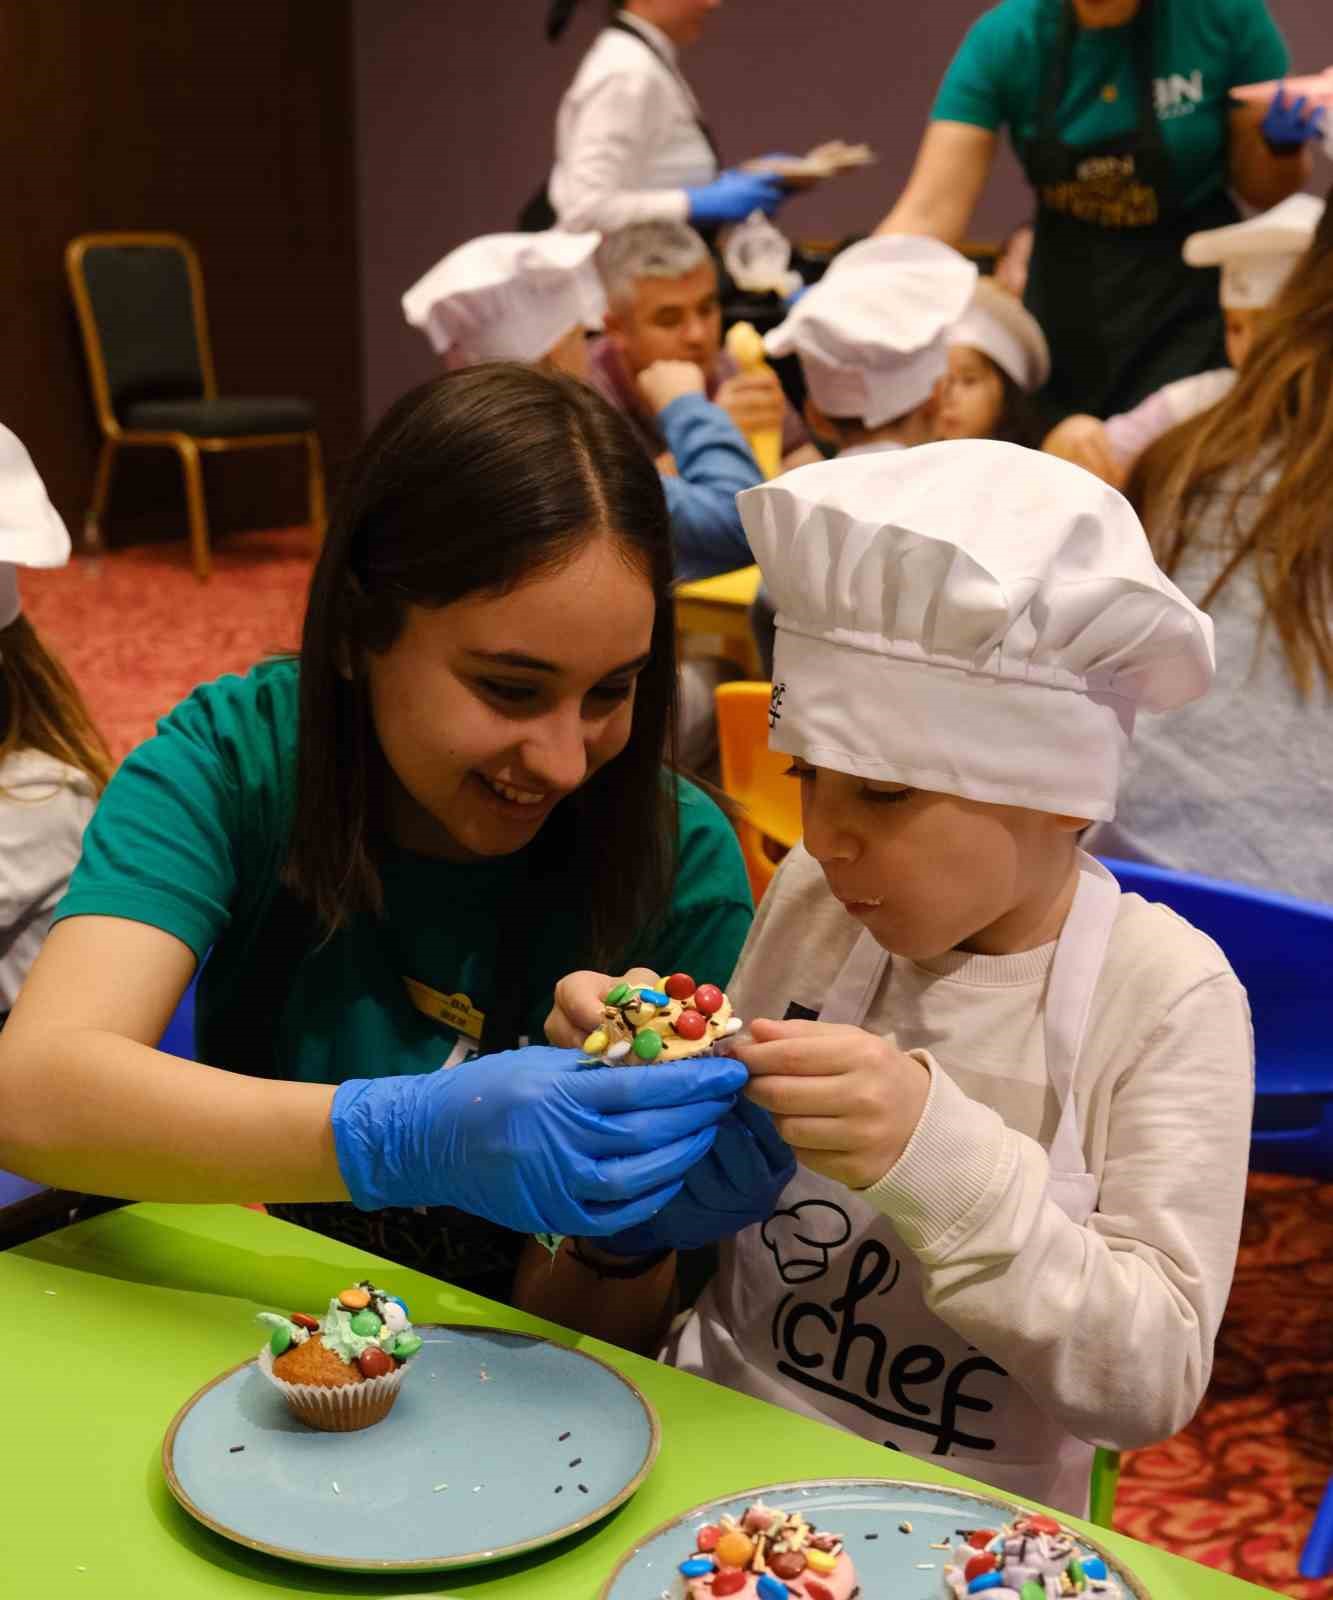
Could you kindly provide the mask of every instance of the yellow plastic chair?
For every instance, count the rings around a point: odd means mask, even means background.
[[[786,775],[791,757],[768,749],[770,684],[766,682],[736,681],[719,685],[715,691],[720,764],[721,788],[742,807],[742,815],[734,820],[756,905],[770,882],[782,855],[801,838],[800,786]]]

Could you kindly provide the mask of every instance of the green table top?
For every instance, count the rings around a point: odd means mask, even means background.
[[[957,1473],[874,1444],[511,1310],[329,1239],[240,1206],[137,1205],[109,1213],[0,1254],[0,1284],[21,1351],[37,1319],[36,1361],[12,1361],[4,1407],[9,1456],[3,1501],[5,1592],[120,1600],[130,1594],[196,1600],[243,1596],[540,1596],[542,1600],[590,1600],[622,1554],[645,1533],[699,1502],[767,1483],[819,1477],[898,1477],[978,1488]],[[484,1324],[540,1334],[600,1356],[632,1379],[660,1413],[664,1442],[656,1465],[636,1494],[600,1525],[531,1557],[475,1569],[399,1578],[334,1574],[253,1553],[198,1526],[168,1494],[159,1461],[163,1434],[179,1406],[212,1377],[255,1353],[254,1311],[274,1305],[320,1305],[334,1283],[369,1276],[388,1283],[412,1305],[414,1320]],[[1117,1534],[1088,1530],[1123,1559],[1156,1600],[1240,1600],[1269,1592]]]

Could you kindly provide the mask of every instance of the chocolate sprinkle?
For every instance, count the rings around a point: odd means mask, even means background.
[[[554,1492],[557,1494],[561,1493],[563,1489],[563,1485],[556,1485]]]
[[[230,1446],[229,1453],[237,1453],[245,1450],[245,1446],[244,1445]]]
[[[870,1541],[877,1540],[879,1536],[877,1532],[870,1532],[865,1535],[866,1540]]]
[[[583,1458],[580,1457],[572,1459],[568,1464],[570,1468],[576,1467],[582,1463]]]
[[[580,1482],[577,1486],[580,1492],[585,1493],[585,1494],[589,1492],[587,1486]]]
[[[570,1431],[566,1431],[558,1436],[558,1442],[562,1442],[568,1439],[571,1435]]]

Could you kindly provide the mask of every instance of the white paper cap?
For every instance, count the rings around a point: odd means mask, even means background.
[[[8,627],[19,614],[20,606],[17,578],[17,566],[52,568],[64,565],[70,557],[70,540],[64,522],[48,498],[45,487],[24,445],[12,431],[0,424],[0,628]]]
[[[1220,299],[1226,309],[1264,309],[1274,302],[1302,255],[1308,251],[1324,211],[1324,200],[1301,192],[1289,197],[1278,205],[1242,222],[1189,235],[1183,245],[1183,257],[1188,264],[1201,267],[1220,265],[1222,269]]]
[[[947,331],[968,305],[977,280],[976,267],[957,252],[933,239],[893,234],[862,241],[837,256],[823,278],[801,297],[786,319],[765,337],[765,349],[775,357],[797,352],[812,400],[829,418],[856,419],[871,429],[908,414],[926,400],[947,366]]]
[[[948,335],[949,346],[962,345],[979,350],[993,361],[1024,391],[1031,393],[1045,385],[1050,373],[1049,348],[1040,324],[1014,295],[1003,290],[991,278],[979,277],[970,305]]]
[[[574,328],[599,326],[605,309],[605,295],[591,258],[601,238],[597,233],[539,232],[478,237],[448,254],[403,295],[402,304],[407,323],[421,329],[449,366],[458,367],[490,360],[538,361]]]
[[[1213,624],[1155,566],[1142,528],[1129,503],[1100,479],[1053,456],[996,441],[962,440],[835,460],[798,469],[737,496],[742,522],[777,610],[771,745],[821,767],[963,797],[1095,820],[1111,817],[1136,710],[1169,710],[1205,693],[1213,674]]]

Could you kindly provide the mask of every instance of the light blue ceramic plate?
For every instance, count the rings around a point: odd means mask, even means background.
[[[386,1419],[364,1431],[337,1434],[313,1430],[297,1420],[252,1360],[223,1374],[193,1396],[175,1417],[164,1439],[163,1461],[168,1487],[186,1511],[215,1532],[253,1549],[307,1564],[354,1571],[412,1572],[483,1563],[517,1555],[574,1533],[608,1514],[631,1495],[651,1469],[659,1444],[659,1420],[643,1395],[615,1370],[593,1357],[546,1340],[485,1326],[416,1324],[424,1342]]]
[[[857,1570],[862,1600],[946,1600],[943,1567],[949,1551],[932,1549],[931,1544],[953,1538],[959,1529],[994,1527],[1014,1519],[1023,1510],[1014,1501],[942,1487],[898,1480],[858,1479],[809,1480],[766,1485],[697,1506],[651,1533],[624,1556],[599,1593],[598,1600],[674,1600],[685,1593],[678,1565],[694,1551],[696,1529],[726,1513],[737,1517],[758,1498],[777,1509],[798,1510],[822,1530],[842,1535]],[[1122,1588],[1122,1600],[1148,1600],[1142,1584],[1099,1544],[1070,1530],[1085,1553],[1100,1555]]]

